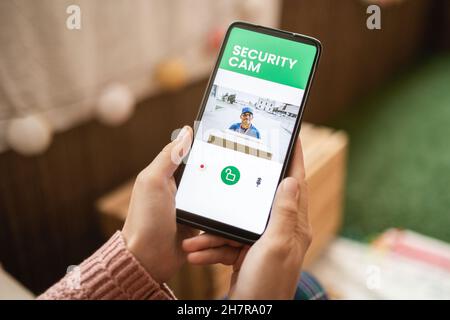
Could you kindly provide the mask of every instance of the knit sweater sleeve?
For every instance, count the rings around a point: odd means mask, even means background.
[[[127,248],[122,234],[118,231],[98,250],[91,256],[74,269],[58,282],[37,298],[42,300],[59,299],[120,299],[143,300],[163,300],[176,299],[170,289],[164,284],[161,285],[155,281],[151,277],[144,268]]]

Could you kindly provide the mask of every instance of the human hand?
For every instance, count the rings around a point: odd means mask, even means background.
[[[167,281],[181,266],[185,261],[186,255],[181,248],[181,243],[183,239],[194,236],[196,231],[188,227],[176,223],[175,195],[177,189],[173,174],[190,149],[193,134],[190,126],[185,126],[174,141],[168,144],[148,166],[138,174],[133,189],[127,216],[122,232],[128,248],[157,282],[162,283]]]
[[[183,248],[187,253],[188,262],[201,265],[219,263],[233,266],[233,273],[231,279],[229,297],[235,299],[293,299],[299,278],[303,260],[311,241],[311,229],[308,218],[308,205],[302,149],[299,139],[296,144],[293,157],[287,178],[282,181],[277,190],[270,219],[266,230],[260,239],[251,247],[217,236],[205,233],[183,241]]]

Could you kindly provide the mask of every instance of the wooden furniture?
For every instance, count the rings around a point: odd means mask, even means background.
[[[30,300],[34,299],[34,295],[20,283],[2,268],[0,263],[0,300]]]
[[[341,220],[346,160],[347,142],[347,137],[344,132],[322,127],[317,127],[310,124],[303,124],[300,136],[303,144],[305,163],[306,177],[309,188],[309,199],[310,219],[313,230],[313,240],[306,257],[304,267],[307,268],[321,252],[327,244],[336,234],[339,228]],[[199,267],[186,265],[169,283],[177,296],[184,299],[220,298],[227,293],[230,273],[230,268],[222,265],[217,265],[206,267]],[[133,183],[132,179],[114,191],[102,197],[97,203],[97,208],[101,215],[101,223],[104,234],[109,236],[122,226],[123,222],[126,217]]]

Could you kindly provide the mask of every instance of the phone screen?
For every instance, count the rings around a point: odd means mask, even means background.
[[[179,184],[176,199],[176,208],[184,211],[257,234],[262,234],[266,226],[277,187],[296,126],[297,119],[301,116],[304,94],[318,53],[315,45],[287,39],[269,34],[233,26],[229,33],[210,84],[195,133],[194,141]]]

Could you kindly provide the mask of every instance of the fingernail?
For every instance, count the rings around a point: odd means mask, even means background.
[[[174,163],[178,165],[179,165],[184,158],[185,158],[189,151],[191,146],[191,139],[189,135],[188,127],[186,126],[182,128],[182,129],[177,136],[175,140],[176,144],[173,149],[172,151],[171,158]]]
[[[176,141],[178,141],[182,139],[186,134],[187,133],[187,129],[186,126],[182,128],[177,136]]]
[[[299,187],[298,183],[296,179],[292,177],[287,177],[282,183],[282,191],[287,193],[289,196],[296,197],[298,193]]]

